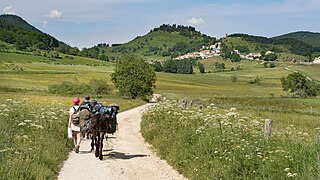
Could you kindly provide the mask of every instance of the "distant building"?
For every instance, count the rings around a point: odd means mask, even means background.
[[[316,57],[313,62],[313,64],[320,64],[320,56],[318,57]]]
[[[181,60],[183,59],[194,58],[201,57],[202,59],[209,58],[215,56],[220,56],[221,52],[221,44],[220,42],[213,45],[207,46],[202,46],[200,52],[193,52],[182,55],[175,58],[173,59],[177,60]]]

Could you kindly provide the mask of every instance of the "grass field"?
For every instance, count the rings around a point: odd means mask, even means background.
[[[171,99],[182,100],[180,99],[194,100],[195,104],[206,107],[212,104],[222,111],[235,107],[239,113],[263,119],[268,118],[274,120],[274,133],[289,127],[295,127],[295,131],[308,133],[310,139],[314,139],[317,133],[315,128],[320,126],[319,120],[320,110],[320,98],[289,98],[282,90],[280,79],[291,73],[286,67],[299,71],[315,80],[320,80],[319,66],[313,65],[301,65],[290,63],[276,63],[276,68],[265,68],[260,61],[242,61],[238,63],[233,63],[217,58],[202,60],[207,72],[211,71],[212,73],[201,74],[197,71],[192,75],[157,73],[156,87],[153,91]],[[93,78],[99,77],[105,80],[113,87],[110,76],[115,64],[90,59],[60,55],[61,59],[52,59],[31,54],[0,52],[0,102],[7,103],[8,99],[33,105],[29,109],[24,104],[24,114],[16,117],[13,113],[1,117],[1,123],[13,118],[18,125],[28,116],[28,111],[32,111],[42,105],[49,109],[54,108],[55,104],[59,104],[59,110],[66,111],[71,105],[71,101],[73,97],[52,95],[47,92],[49,85],[58,84],[65,81],[76,83],[87,83]],[[110,95],[95,97],[105,104],[116,103],[120,105],[122,111],[145,103],[144,101],[123,99],[115,93]],[[24,162],[22,157],[14,166],[26,166],[22,171],[10,172],[3,165],[0,169],[1,173],[7,173],[5,177],[12,175],[17,178],[39,166],[33,165],[28,166],[25,164],[33,159],[28,155],[31,159]],[[56,161],[48,166],[50,170],[44,170],[41,176],[34,174],[29,178],[53,178],[57,173],[59,164],[64,160],[62,156]],[[10,143],[0,147],[1,160],[5,161],[4,165],[9,166],[14,165],[9,163],[7,158],[13,158],[16,151],[11,150],[8,157],[3,152],[9,152]],[[62,134],[59,141],[61,144],[66,136],[65,125],[68,117],[64,115],[61,119],[61,123],[54,124]],[[225,62],[226,70],[222,72],[216,72],[214,62]],[[16,126],[7,126],[8,131],[3,131],[9,142],[16,139],[9,139],[12,135],[8,132],[15,132]],[[262,81],[258,84],[250,84],[258,75]],[[68,146],[58,147],[63,149],[64,155],[69,151]],[[44,119],[42,126],[47,126],[48,119]],[[239,66],[240,70],[230,71],[231,67],[235,68]],[[34,137],[34,134],[22,134],[28,137]],[[23,143],[26,141],[21,139],[17,142]],[[236,77],[236,81],[232,81],[232,77]],[[4,108],[0,110],[5,114]],[[160,143],[156,141],[150,143]],[[32,122],[37,125],[37,122]]]
[[[0,52],[0,101],[2,105],[0,107],[0,124],[1,128],[0,133],[2,137],[0,141],[0,179],[55,179],[58,173],[62,163],[67,156],[72,147],[71,141],[66,142],[67,133],[68,111],[72,104],[72,97],[52,95],[47,92],[48,86],[54,84],[58,84],[64,81],[80,83],[87,83],[90,79],[99,77],[106,80],[111,86],[110,75],[114,66],[113,64],[86,58],[75,57],[72,59],[50,59],[30,54]],[[133,100],[121,98],[116,94],[105,96],[91,96],[106,105],[113,103],[119,104],[121,112],[146,103],[141,100]],[[83,100],[84,97],[79,97]]]

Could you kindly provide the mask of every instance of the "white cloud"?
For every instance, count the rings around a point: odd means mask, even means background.
[[[13,10],[13,7],[12,6],[8,6],[3,9],[3,10],[5,14],[15,14]]]
[[[187,21],[187,22],[192,25],[199,25],[204,24],[204,20],[201,18],[196,19],[198,18],[192,18]]]
[[[62,12],[61,12],[57,10],[51,10],[49,15],[47,16],[50,18],[61,18],[62,16]]]

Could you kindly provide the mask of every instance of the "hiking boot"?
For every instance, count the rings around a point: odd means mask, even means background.
[[[79,148],[78,144],[75,148],[75,152],[78,153],[79,153]]]

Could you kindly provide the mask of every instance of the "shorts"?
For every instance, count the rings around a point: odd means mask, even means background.
[[[71,125],[71,127],[72,131],[76,131],[80,132],[80,124],[76,125],[75,126],[72,122]]]

